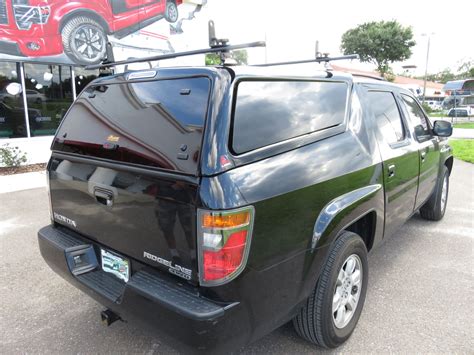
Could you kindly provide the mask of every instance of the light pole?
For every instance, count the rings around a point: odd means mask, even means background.
[[[424,104],[425,100],[426,90],[426,86],[428,67],[429,54],[430,46],[430,41],[431,35],[432,35],[436,34],[432,32],[432,33],[425,34],[421,34],[421,36],[426,36],[428,37],[427,48],[426,60],[425,67],[424,84],[423,89],[423,93],[422,104]]]

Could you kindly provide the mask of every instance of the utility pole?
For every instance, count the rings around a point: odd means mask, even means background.
[[[434,33],[430,33],[428,34],[422,34],[422,36],[426,36],[428,37],[427,50],[425,68],[424,82],[423,93],[422,103],[423,105],[425,101],[426,91],[426,86],[428,67],[429,55],[430,45],[430,41],[431,35],[435,34]]]

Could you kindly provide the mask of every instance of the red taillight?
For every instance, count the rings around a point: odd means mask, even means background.
[[[229,281],[234,278],[242,271],[245,266],[250,244],[254,211],[253,207],[248,207],[234,211],[212,212],[199,210],[198,227],[199,231],[198,240],[200,267],[200,276],[201,284],[208,285],[219,285]]]
[[[204,273],[203,277],[204,281],[216,280],[221,279],[234,272],[241,264],[244,254],[246,242],[247,231],[242,231],[231,234],[225,245],[218,251],[203,250],[203,271]]]

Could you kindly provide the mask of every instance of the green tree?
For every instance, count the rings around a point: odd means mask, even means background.
[[[246,50],[235,50],[230,53],[230,58],[234,59],[239,65],[247,65],[248,63],[248,54]],[[210,65],[219,65],[221,62],[219,55],[215,53],[210,53],[205,55],[205,64],[209,66]]]
[[[355,53],[359,55],[361,61],[373,63],[377,66],[377,71],[383,76],[388,73],[390,68],[389,63],[406,60],[410,57],[412,53],[411,49],[416,43],[413,39],[413,33],[411,27],[404,27],[394,20],[390,21],[368,22],[347,31],[342,35],[341,48],[344,54],[351,54]]]
[[[459,74],[458,75],[458,79],[463,79],[474,78],[474,60],[468,60],[460,65],[458,69]]]
[[[459,65],[457,73],[453,73],[449,68],[447,68],[437,73],[433,74],[428,74],[426,77],[427,80],[441,83],[445,83],[449,81],[458,80],[462,80],[472,78],[474,78],[474,60],[468,60]],[[415,78],[423,80],[425,76],[415,76]]]

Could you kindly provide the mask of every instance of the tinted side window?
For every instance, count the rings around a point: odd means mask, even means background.
[[[400,115],[395,99],[392,93],[388,92],[383,92],[371,91],[369,95],[373,112],[378,126],[382,134],[389,144],[400,142],[405,139],[405,134]]]
[[[242,81],[238,86],[233,123],[232,146],[233,151],[239,154],[292,138],[341,124],[345,117],[347,91],[348,87],[346,83],[336,82],[274,81]]]
[[[412,97],[402,94],[401,96],[403,100],[404,104],[403,106],[405,111],[415,127],[415,133],[417,138],[423,138],[431,135],[430,128],[425,116],[422,111],[420,107],[417,103]]]

